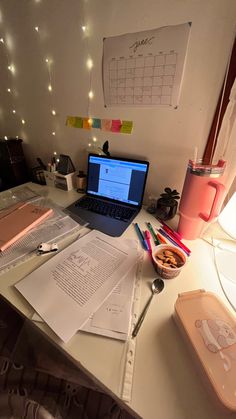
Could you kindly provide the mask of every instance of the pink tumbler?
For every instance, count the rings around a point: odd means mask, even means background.
[[[192,240],[199,237],[207,223],[214,221],[219,214],[225,195],[225,186],[217,180],[223,175],[225,167],[225,161],[219,160],[217,165],[205,165],[200,161],[194,162],[190,159],[189,162],[179,206],[180,217],[178,227],[178,232],[183,238]]]

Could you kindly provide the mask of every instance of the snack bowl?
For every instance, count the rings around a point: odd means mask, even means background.
[[[175,246],[167,244],[162,244],[157,246],[153,249],[152,256],[154,266],[159,276],[164,279],[171,279],[179,275],[182,269],[185,265],[187,261],[187,257],[183,250]]]

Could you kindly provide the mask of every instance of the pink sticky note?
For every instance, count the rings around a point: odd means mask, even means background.
[[[102,119],[101,122],[101,129],[105,131],[111,131],[111,127],[112,121],[109,119]]]
[[[120,132],[121,122],[121,120],[112,120],[111,131],[114,132]]]

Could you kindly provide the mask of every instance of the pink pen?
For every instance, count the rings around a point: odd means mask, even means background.
[[[149,231],[147,230],[145,230],[145,238],[147,243],[148,249],[149,254],[152,256],[152,250],[151,243],[150,238],[151,240],[151,235]]]

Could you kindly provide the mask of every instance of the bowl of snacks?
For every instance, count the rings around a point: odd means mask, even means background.
[[[187,260],[186,255],[182,249],[172,245],[162,244],[155,247],[152,254],[153,262],[155,268],[160,277],[164,279],[171,279],[179,275]]]

